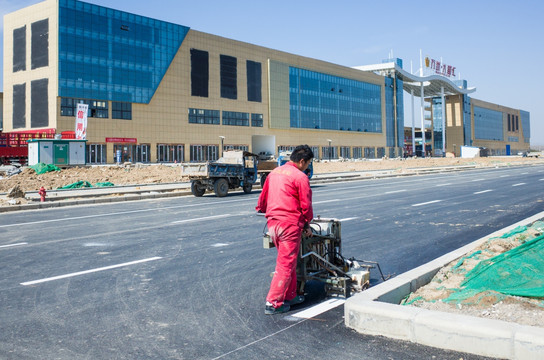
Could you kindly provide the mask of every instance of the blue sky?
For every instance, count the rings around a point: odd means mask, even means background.
[[[455,2],[411,1],[383,1],[349,0],[344,1],[304,0],[295,1],[221,0],[155,0],[88,0],[88,2],[187,26],[196,30],[346,66],[353,66],[379,63],[390,54],[403,59],[405,69],[409,71],[412,61],[414,72],[419,66],[420,48],[425,55],[456,67],[456,71],[478,90],[470,97],[531,112],[531,145],[544,145],[544,108],[541,104],[540,89],[544,79],[538,65],[544,58],[544,20],[544,2],[537,0],[508,1],[460,0]],[[0,30],[3,37],[3,14],[40,2],[35,0],[0,0]],[[411,109],[408,101],[405,111],[405,124],[411,126]]]

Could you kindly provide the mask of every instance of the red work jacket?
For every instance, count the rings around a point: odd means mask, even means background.
[[[294,162],[288,162],[272,171],[267,178],[259,198],[256,210],[266,214],[266,218],[297,225],[302,228],[313,219],[312,198],[312,193],[307,175],[298,169]]]

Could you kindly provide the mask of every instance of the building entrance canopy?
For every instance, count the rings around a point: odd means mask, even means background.
[[[450,95],[461,94],[465,95],[476,91],[475,87],[464,89],[459,86],[444,76],[436,75],[425,76],[421,77],[410,73],[402,69],[397,63],[393,61],[386,63],[353,67],[356,69],[363,71],[368,71],[377,72],[383,75],[389,75],[393,74],[398,78],[403,81],[403,89],[408,92],[412,93],[416,96],[421,96],[421,84],[423,83],[423,98],[434,97],[438,97],[444,95]]]

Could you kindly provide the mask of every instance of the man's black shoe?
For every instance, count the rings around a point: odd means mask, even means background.
[[[275,308],[271,305],[266,305],[265,308],[265,313],[266,315],[270,315],[288,312],[290,310],[290,306],[284,303],[284,304],[277,308]]]

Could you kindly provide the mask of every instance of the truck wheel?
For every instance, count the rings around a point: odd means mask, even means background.
[[[196,197],[200,197],[203,196],[206,190],[206,188],[199,182],[201,181],[192,181],[191,184],[191,190],[192,194]]]
[[[261,187],[263,187],[267,177],[267,176],[266,172],[265,174],[262,174],[260,178],[260,183]]]
[[[252,184],[245,184],[243,187],[243,189],[244,193],[248,194],[251,193],[252,189]]]
[[[228,181],[224,178],[218,178],[214,183],[214,191],[217,197],[224,197],[227,195],[229,187],[228,185]]]

